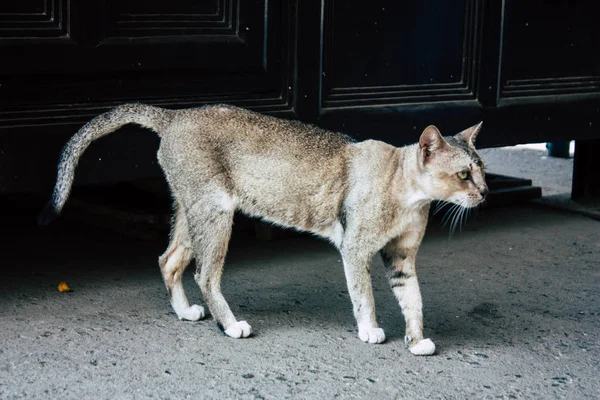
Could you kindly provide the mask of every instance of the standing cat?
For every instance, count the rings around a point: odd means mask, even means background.
[[[422,338],[422,301],[415,268],[415,258],[425,231],[431,200],[442,200],[467,208],[479,206],[488,192],[484,177],[483,164],[473,145],[482,124],[472,127],[452,137],[442,137],[437,128],[431,125],[423,131],[417,144],[399,148],[374,140],[356,143],[346,136],[294,121],[282,120],[226,105],[216,105],[190,109],[170,110],[139,104],[125,104],[91,120],[72,137],[63,150],[53,195],[40,219],[41,224],[47,223],[60,212],[69,195],[79,158],[92,141],[108,134],[131,122],[156,131],[161,137],[158,159],[171,189],[176,209],[169,247],[158,260],[172,305],[179,318],[194,321],[205,317],[204,307],[189,304],[181,282],[183,272],[194,256],[197,262],[195,277],[211,313],[227,335],[235,338],[248,337],[251,333],[250,324],[235,318],[221,292],[220,284],[235,210],[276,224],[314,233],[330,240],[341,254],[360,339],[371,344],[385,341],[384,331],[377,325],[370,273],[370,263],[374,253],[381,252],[391,287],[400,304],[406,323],[405,341],[413,355],[431,355],[436,348],[431,340]]]

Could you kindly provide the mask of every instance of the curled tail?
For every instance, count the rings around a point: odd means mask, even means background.
[[[69,196],[74,178],[75,170],[81,156],[88,146],[95,140],[111,133],[123,126],[130,123],[134,123],[150,129],[158,133],[171,121],[173,111],[141,104],[124,104],[96,117],[87,123],[67,142],[62,151],[58,167],[57,179],[52,196],[45,208],[39,216],[37,221],[41,225],[47,225],[59,215],[65,203]]]

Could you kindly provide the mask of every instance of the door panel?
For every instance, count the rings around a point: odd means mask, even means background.
[[[597,27],[597,10],[595,2],[579,0],[562,1],[556,0],[536,0],[525,2],[510,0],[506,2],[504,43],[502,65],[501,98],[519,98],[564,95],[577,95],[585,97],[600,93],[600,31]]]
[[[79,2],[62,0],[20,0],[0,3],[0,19],[9,22],[0,29],[0,50],[3,61],[0,65],[0,127],[15,127],[37,119],[41,124],[82,119],[114,104],[132,100],[174,106],[196,105],[208,101],[223,101],[250,104],[259,102],[262,107],[274,110],[289,109],[290,68],[291,56],[288,49],[294,33],[293,24],[289,24],[288,4],[263,0],[243,1],[232,0],[151,2],[135,0],[91,0]]]
[[[379,0],[365,2],[356,0],[348,1],[331,0],[325,10],[325,27],[323,84],[324,108],[383,104],[388,105],[419,101],[438,101],[474,98],[473,87],[476,78],[474,66],[478,51],[478,16],[477,3],[471,0],[444,2],[433,0],[414,2],[398,2]]]
[[[22,40],[34,38],[64,38],[67,34],[68,27],[67,14],[67,0],[4,0],[0,5],[0,39],[22,39]]]

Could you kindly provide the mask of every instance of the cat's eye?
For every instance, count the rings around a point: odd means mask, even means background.
[[[462,180],[467,180],[469,176],[469,173],[466,171],[462,171],[457,173],[458,178]]]

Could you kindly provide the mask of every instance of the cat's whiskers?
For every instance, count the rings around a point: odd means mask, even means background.
[[[460,204],[453,202],[449,202],[447,203],[452,205],[451,206],[446,212],[442,220],[443,224],[443,227],[447,227],[445,226],[450,222],[454,220],[454,218],[459,211],[462,207]],[[451,225],[452,227],[452,222]]]
[[[452,202],[444,200],[438,200],[438,203],[433,213],[434,216],[446,206],[449,205],[455,205]]]
[[[457,228],[462,232],[462,227],[468,219],[472,208],[468,199],[462,198],[454,198],[453,201],[446,201],[442,200],[442,203],[436,207],[434,214],[448,204],[452,205],[446,212],[443,218],[443,227],[449,224],[449,232],[450,238],[452,237]]]
[[[451,236],[456,230],[457,226],[460,226],[461,220],[462,222],[462,217],[464,213],[464,208],[461,204],[457,209],[452,220],[452,222],[450,226],[450,232]]]

